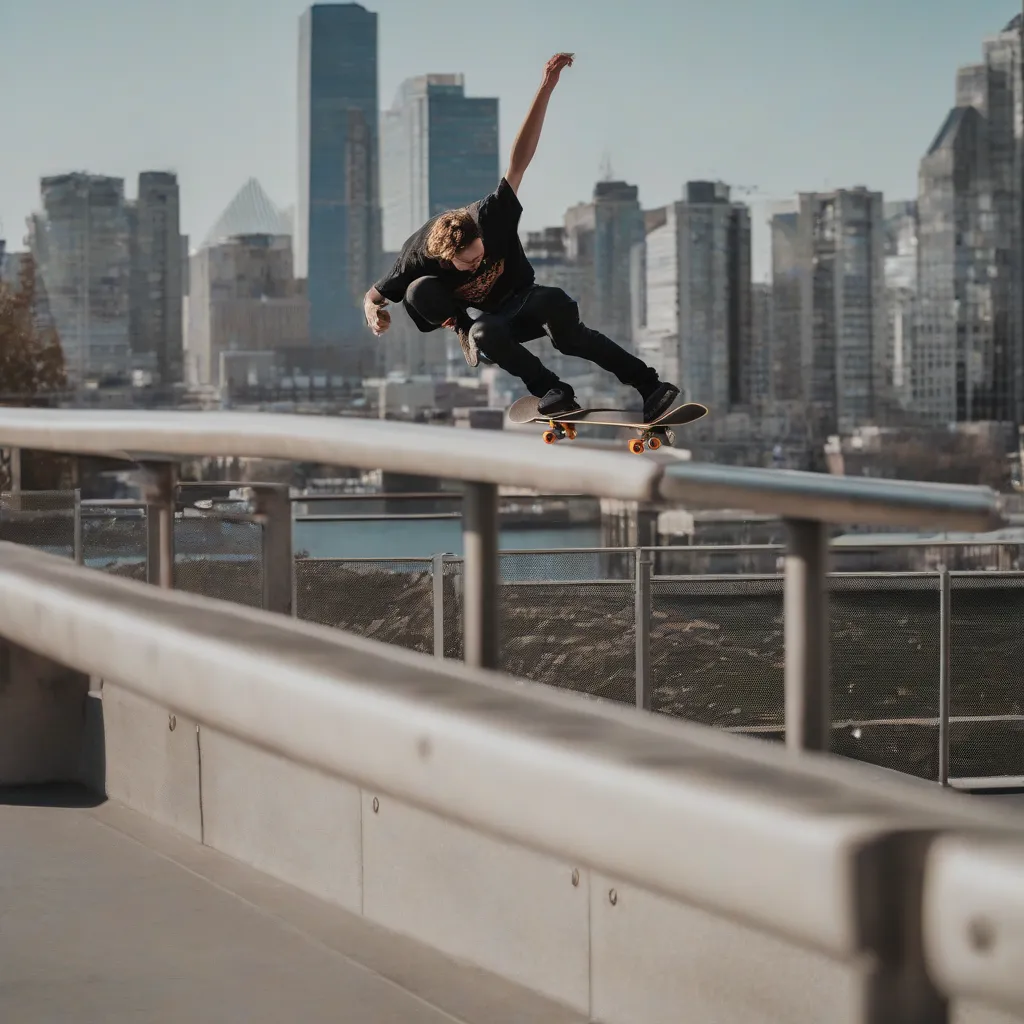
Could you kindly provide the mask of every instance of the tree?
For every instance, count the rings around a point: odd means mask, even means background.
[[[22,257],[17,287],[0,280],[0,403],[15,404],[41,396],[62,391],[67,386],[63,353],[57,331],[40,318],[41,294],[35,261],[30,254]]]
[[[22,256],[17,285],[0,280],[0,405],[17,406],[49,405],[66,387],[67,381],[62,347],[57,332],[41,314],[44,304],[36,264],[31,255]],[[30,460],[23,452],[21,486],[26,489],[56,489],[66,484],[70,463],[66,458],[36,452]],[[9,458],[5,458],[0,467],[0,488],[9,489],[11,485]]]

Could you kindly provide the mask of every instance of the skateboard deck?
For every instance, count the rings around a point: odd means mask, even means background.
[[[709,409],[700,403],[684,402],[674,405],[655,421],[644,422],[642,410],[606,408],[584,409],[554,417],[541,415],[537,410],[538,400],[535,396],[526,396],[514,402],[508,411],[509,421],[519,424],[535,422],[548,424],[549,429],[542,435],[545,443],[552,444],[563,439],[574,440],[577,435],[576,425],[582,423],[604,426],[617,426],[636,430],[640,436],[630,441],[628,446],[630,451],[637,454],[642,453],[646,446],[655,451],[663,443],[674,444],[674,433],[671,428],[693,422],[709,414]]]

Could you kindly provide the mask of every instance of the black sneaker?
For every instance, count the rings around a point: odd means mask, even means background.
[[[646,397],[643,410],[644,420],[647,424],[652,422],[667,412],[673,405],[680,394],[680,389],[674,385],[662,381],[653,392]]]
[[[581,410],[580,405],[576,402],[573,389],[567,385],[561,385],[548,391],[538,402],[538,413],[543,416],[555,416],[562,415]]]

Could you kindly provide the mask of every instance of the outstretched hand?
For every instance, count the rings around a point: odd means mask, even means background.
[[[562,70],[573,65],[574,54],[570,53],[559,53],[548,60],[545,66],[543,77],[543,85],[548,88],[552,88],[558,83]]]

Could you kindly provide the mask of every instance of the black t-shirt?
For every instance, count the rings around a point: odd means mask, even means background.
[[[522,207],[513,189],[503,177],[495,191],[467,208],[479,227],[485,251],[484,259],[476,271],[460,271],[450,264],[424,255],[426,240],[436,217],[432,219],[407,240],[392,269],[374,285],[383,297],[393,302],[403,301],[409,285],[422,276],[434,276],[450,287],[460,305],[494,313],[510,296],[534,283],[534,271],[525,254],[518,233]],[[436,326],[425,321],[406,304],[409,315],[422,331],[434,330]]]

